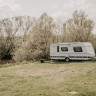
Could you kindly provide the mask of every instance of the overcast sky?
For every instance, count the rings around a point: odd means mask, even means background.
[[[76,10],[82,10],[87,14],[89,18],[93,19],[96,24],[96,0],[0,0],[0,18],[3,18],[15,16],[22,16],[27,15],[33,17],[38,17],[44,12],[46,12],[48,15],[54,17],[52,18],[57,18],[57,20],[61,21],[59,22],[63,22],[65,21],[72,16],[72,13]],[[93,31],[94,32],[96,33],[96,26]]]

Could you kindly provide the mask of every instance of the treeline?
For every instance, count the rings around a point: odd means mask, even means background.
[[[31,60],[44,58],[45,59],[49,59],[50,45],[50,44],[54,43],[71,42],[91,42],[95,50],[96,50],[96,44],[95,39],[96,41],[96,35],[92,33],[92,31],[94,27],[94,23],[92,19],[88,18],[88,17],[84,12],[80,11],[76,11],[71,15],[73,16],[64,22],[64,24],[61,24],[57,22],[51,17],[44,13],[37,19],[38,18],[32,18],[28,16],[21,16],[0,20],[0,59],[13,59],[16,61]]]

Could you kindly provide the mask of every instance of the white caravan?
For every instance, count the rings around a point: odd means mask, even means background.
[[[64,60],[68,62],[70,60],[88,60],[92,59],[95,55],[95,54],[92,44],[88,42],[74,42],[72,43],[63,43],[51,44],[50,49],[50,58],[54,60]]]

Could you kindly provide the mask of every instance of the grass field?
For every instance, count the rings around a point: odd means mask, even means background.
[[[72,62],[68,63],[62,62],[55,62],[55,63],[50,61],[42,64],[38,62],[34,62],[27,63],[27,62],[12,64],[1,65],[0,68],[0,96],[96,96],[96,63],[94,62]]]

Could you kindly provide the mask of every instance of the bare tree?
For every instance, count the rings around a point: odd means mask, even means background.
[[[36,26],[35,25],[32,31],[33,31],[33,38],[35,45],[36,43],[37,49],[38,51],[39,49],[41,53],[38,55],[42,55],[40,56],[47,58],[49,54],[49,49],[50,45],[52,42],[53,36],[53,32],[55,25],[53,19],[50,17],[45,13],[44,12],[38,20]]]
[[[15,46],[14,43],[14,38],[16,35],[16,34],[21,26],[20,23],[19,21],[18,23],[18,18],[15,18],[14,22],[13,19],[6,18],[8,19],[4,19],[0,21],[0,23],[1,27],[0,25],[1,30],[0,34],[2,38],[1,39],[2,44],[0,45],[2,45],[1,48],[1,58],[2,58],[6,55],[10,55],[11,56],[13,51],[14,51]]]
[[[67,34],[70,38],[69,42],[70,41],[79,41],[83,42],[84,41],[88,41],[90,36],[92,32],[93,26],[94,28],[94,24],[93,20],[89,19],[85,14],[84,12],[80,11],[75,11],[73,14],[72,18],[67,20],[66,25],[66,32]]]

